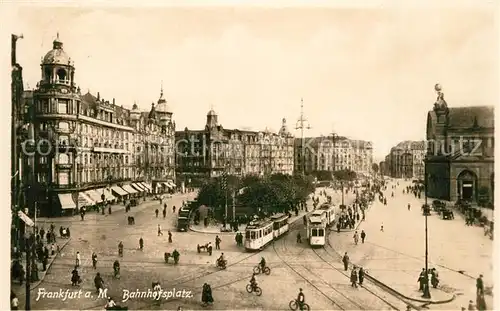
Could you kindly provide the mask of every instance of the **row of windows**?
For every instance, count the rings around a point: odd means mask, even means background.
[[[323,237],[324,235],[324,229],[311,229],[311,236],[314,237]]]

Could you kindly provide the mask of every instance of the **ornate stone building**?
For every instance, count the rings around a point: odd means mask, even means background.
[[[388,176],[395,178],[411,178],[423,180],[424,172],[424,159],[426,150],[425,141],[403,141],[391,149],[390,153],[388,156],[390,159],[386,165],[388,172]]]
[[[347,169],[352,170],[361,175],[367,175],[371,173],[371,169],[373,158],[373,152],[371,142],[359,140],[351,140],[345,137],[339,136],[321,136],[317,137],[308,137],[304,138],[304,150],[302,156],[302,138],[295,138],[295,171],[300,172],[311,173],[317,171],[330,171]]]
[[[285,119],[283,119],[281,129],[277,134],[269,131],[253,131],[234,129],[226,129],[218,122],[218,116],[212,108],[207,115],[205,128],[201,130],[191,130],[187,128],[183,131],[177,131],[175,135],[177,150],[176,166],[178,175],[183,175],[187,179],[195,178],[218,177],[224,172],[228,174],[241,176],[251,174],[263,175],[275,173],[292,174],[293,170],[293,137],[287,128]]]
[[[58,214],[62,210],[74,209],[83,205],[90,205],[151,190],[157,184],[164,182],[170,186],[175,177],[175,163],[174,142],[175,124],[172,118],[173,114],[164,98],[162,89],[157,105],[153,104],[149,112],[141,112],[135,103],[130,111],[113,100],[109,101],[101,97],[99,93],[95,96],[88,92],[83,95],[75,80],[75,67],[73,62],[63,49],[63,45],[58,36],[53,43],[53,49],[42,58],[41,69],[41,79],[33,93],[32,102],[27,104],[33,106],[34,110],[33,120],[36,145],[40,147],[35,154],[37,189],[37,198],[42,214]]]
[[[427,138],[428,142],[426,166],[428,189],[428,196],[439,199],[454,201],[458,199],[464,199],[476,203],[479,199],[493,201],[494,187],[494,106],[448,107],[440,86],[435,86],[438,96],[433,109],[427,114]]]

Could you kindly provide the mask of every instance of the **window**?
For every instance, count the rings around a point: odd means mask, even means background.
[[[254,231],[249,232],[251,233],[251,239],[256,239],[256,232]]]
[[[319,235],[318,234],[317,229],[311,229],[311,236],[315,237]]]
[[[68,145],[68,136],[59,136],[59,143],[62,145]]]
[[[66,122],[59,122],[59,129],[62,130],[69,130],[69,124]]]
[[[69,160],[69,159],[68,155],[64,154],[59,154],[58,163],[59,164],[68,164]]]
[[[47,164],[47,157],[43,156],[40,156],[39,159],[39,163],[42,164]]]
[[[69,182],[69,174],[66,172],[59,172],[58,177],[58,181],[59,185],[67,185]]]
[[[61,114],[67,114],[68,112],[68,106],[66,101],[64,100],[59,100],[58,103],[58,113]]]
[[[324,235],[324,229],[318,229],[318,236],[323,237]]]

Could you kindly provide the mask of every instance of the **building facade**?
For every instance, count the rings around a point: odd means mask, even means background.
[[[175,179],[175,142],[174,138],[175,124],[172,118],[173,114],[164,98],[162,89],[157,104],[152,104],[150,112],[140,112],[136,103],[131,110],[117,104],[114,99],[108,101],[101,97],[99,93],[95,96],[88,92],[84,95],[76,84],[74,63],[63,49],[63,44],[57,36],[53,43],[53,49],[43,57],[41,65],[41,78],[31,97],[27,97],[28,106],[32,106],[35,141],[39,149],[35,152],[37,197],[42,214],[57,214],[59,209],[71,209],[71,201],[68,194],[78,206],[81,192],[96,189],[111,188],[115,185],[122,185],[140,181],[152,183]],[[105,190],[98,190],[104,196]]]
[[[175,135],[177,150],[176,164],[177,174],[186,177],[184,179],[216,177],[226,173],[230,175],[242,176],[251,174],[262,175],[278,173],[293,174],[293,146],[294,138],[288,130],[285,119],[282,120],[282,127],[278,133],[267,131],[253,131],[234,129],[226,129],[219,123],[218,116],[212,108],[207,115],[205,128],[200,130],[191,130],[187,128],[183,131],[177,131]]]
[[[472,202],[478,202],[478,200],[493,202],[494,186],[494,106],[448,107],[440,86],[436,85],[438,96],[433,109],[428,113],[426,130],[428,143],[426,165],[428,196],[439,199],[454,201],[462,199]]]
[[[403,141],[391,149],[390,153],[386,158],[386,165],[388,172],[388,176],[395,178],[410,178],[423,180],[424,172],[424,161],[426,149],[425,142],[423,141]]]
[[[303,141],[300,137],[295,139],[295,171],[300,172],[304,171],[307,174],[317,171],[334,171],[346,169],[355,171],[358,175],[367,175],[371,174],[373,159],[373,151],[371,142],[359,140],[351,140],[345,137],[339,136],[320,136],[318,137],[306,137]]]

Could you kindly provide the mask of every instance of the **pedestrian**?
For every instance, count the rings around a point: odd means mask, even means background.
[[[15,293],[11,291],[11,310],[18,310],[19,305],[19,301]]]
[[[383,223],[380,228],[380,231],[383,232],[384,232],[384,228]]]
[[[220,244],[221,240],[218,235],[216,235],[215,242],[215,246],[216,250],[220,250]]]
[[[357,245],[359,240],[359,237],[357,232],[356,230],[353,237],[355,245]]]
[[[364,243],[366,236],[366,232],[365,234],[364,230],[362,230],[361,235],[360,234],[362,241],[362,243]]]
[[[356,268],[354,267],[351,273],[350,282],[351,280],[351,286],[357,288],[357,282],[358,278],[356,270]]]
[[[42,271],[46,271],[47,269],[48,261],[48,257],[44,256],[43,255],[42,262],[42,269],[43,267]]]
[[[168,234],[168,242],[171,243],[172,243],[172,234],[169,229]]]
[[[158,224],[158,229],[157,227],[158,231],[158,236],[163,236],[163,235],[160,224]]]
[[[79,267],[80,265],[80,261],[81,259],[80,254],[77,250],[75,262],[76,267]],[[48,249],[47,250],[48,252]]]
[[[296,237],[297,243],[301,243],[301,237],[300,232],[298,232]]]
[[[422,270],[419,276],[417,281],[419,284],[419,291],[424,291],[425,281],[426,280],[425,277],[426,271],[425,273],[425,268],[422,268]]]
[[[363,268],[361,267],[359,270],[358,275],[359,285],[362,286],[363,284],[365,273]]]
[[[173,211],[174,214],[176,210],[176,208],[175,204],[172,209]]]
[[[95,252],[93,252],[92,255],[92,259],[93,269],[96,269],[97,261],[97,256]]]
[[[166,212],[167,214],[166,209],[167,208],[164,208],[163,211],[163,218],[166,218]]]
[[[468,310],[475,310],[475,307],[472,300],[469,300]]]
[[[483,276],[482,274],[477,278],[476,283],[476,289],[477,295],[481,295],[484,294],[484,287],[483,278],[482,280]]]
[[[337,232],[340,233],[341,226],[340,222],[341,221],[337,222]]]
[[[139,243],[140,249],[142,252],[144,245],[144,241],[142,237],[139,239]]]
[[[165,203],[162,205],[164,206],[164,210],[168,209],[167,208],[167,204]]]
[[[410,211],[411,207],[410,203],[408,203],[408,211]]]
[[[158,218],[159,211],[157,208],[155,211],[156,218]]]
[[[349,257],[346,251],[342,259],[342,261],[344,265],[344,270],[347,271],[348,271]]]

